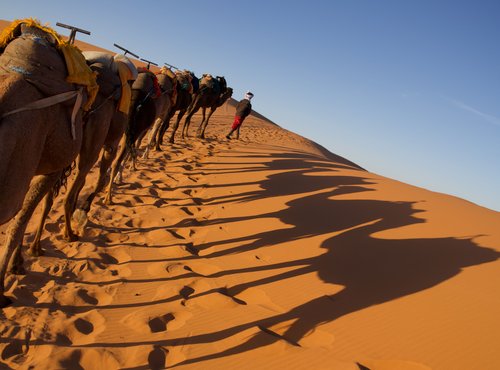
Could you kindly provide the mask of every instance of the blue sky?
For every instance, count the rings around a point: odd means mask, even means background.
[[[79,35],[80,40],[113,50],[113,43],[122,44],[142,57],[161,64],[165,62],[200,73],[224,74],[238,99],[248,89],[254,92],[253,106],[258,111],[285,128],[307,137],[375,173],[429,189],[458,196],[500,212],[500,49],[497,44],[500,33],[500,0],[360,0],[288,1],[269,0],[151,1],[138,6],[138,1],[122,0],[118,10],[114,2],[89,0],[84,3],[80,1],[25,0],[21,2],[4,1],[0,2],[0,18],[10,20],[32,16],[55,27],[63,35],[67,31],[54,26],[57,21],[92,31],[91,36]]]

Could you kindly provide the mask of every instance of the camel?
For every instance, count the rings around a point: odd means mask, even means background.
[[[15,247],[21,244],[26,225],[35,207],[50,189],[64,176],[79,152],[82,141],[82,102],[87,109],[92,100],[97,87],[93,73],[84,63],[84,58],[76,48],[62,42],[60,38],[53,30],[39,25],[35,20],[15,21],[0,37],[0,220],[0,225],[12,220],[6,232],[7,246],[0,250],[0,308],[11,302],[4,294],[4,280],[8,262]],[[79,80],[77,84],[68,82],[77,80],[70,78],[61,49],[70,55],[78,66],[86,81]],[[88,86],[84,91],[83,85]]]
[[[65,239],[69,241],[76,241],[79,237],[72,231],[71,218],[76,208],[79,193],[85,184],[86,177],[98,159],[99,153],[103,149],[100,171],[100,177],[97,183],[95,193],[102,189],[106,172],[115,156],[119,141],[125,131],[130,101],[130,92],[129,81],[135,79],[137,75],[137,70],[131,61],[126,57],[119,54],[114,56],[103,52],[83,52],[85,57],[92,70],[97,73],[97,82],[99,86],[99,92],[90,111],[83,116],[85,122],[81,149],[76,161],[76,172],[73,181],[69,187],[64,204],[65,223],[64,234]],[[48,192],[44,201],[42,213],[37,231],[29,250],[32,255],[37,256],[41,255],[40,241],[46,218],[52,206],[54,192]],[[13,270],[21,273],[22,260],[19,247],[15,254]],[[91,202],[87,202],[86,207],[89,212]]]
[[[157,133],[167,119],[169,120],[170,114],[177,101],[177,80],[175,74],[169,69],[163,66],[157,75],[158,83],[162,91],[162,96],[161,96],[155,100],[157,116],[150,133],[148,143],[144,152],[143,158],[147,158],[151,146],[152,148],[152,142],[157,134]],[[138,139],[138,143],[141,143],[142,137]],[[168,128],[168,121],[167,126]]]
[[[169,126],[171,118],[172,119],[176,112],[179,112],[175,121],[169,141],[170,143],[174,143],[176,131],[182,118],[188,109],[193,99],[193,94],[197,93],[197,79],[192,72],[186,71],[177,71],[176,74],[177,83],[176,88],[177,94],[177,98],[169,114],[157,131],[156,135],[156,142],[155,147],[156,151],[161,151],[160,145],[162,144],[164,135]],[[149,145],[152,145],[155,138],[153,134]]]
[[[164,111],[169,112],[171,107],[171,96],[173,92],[173,80],[161,77],[159,85],[156,75],[145,69],[141,69],[137,78],[132,87],[132,94],[128,125],[126,133],[122,138],[120,150],[115,161],[112,166],[110,180],[108,184],[107,193],[105,200],[105,204],[112,204],[112,192],[114,180],[122,164],[129,154],[132,158],[133,164],[135,168],[135,151],[147,130],[152,126],[156,118],[165,120],[157,114],[164,114],[161,106],[166,105]]]
[[[192,116],[201,108],[203,117],[200,125],[197,131],[197,137],[205,139],[205,131],[211,116],[215,111],[219,107],[227,101],[231,97],[233,92],[232,88],[227,87],[225,78],[217,76],[215,80],[209,75],[205,75],[202,79],[200,85],[200,91],[195,97],[191,105],[188,110],[183,128],[182,135],[183,138],[188,136],[189,127]],[[210,107],[210,111],[206,117],[206,109]]]

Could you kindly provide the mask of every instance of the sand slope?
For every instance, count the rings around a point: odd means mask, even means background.
[[[348,370],[500,369],[498,350],[500,339],[500,214],[463,200],[416,187],[373,174],[303,138],[254,115],[243,124],[241,141],[223,139],[229,129],[234,109],[229,103],[215,113],[207,130],[207,140],[181,140],[139,163],[137,173],[126,169],[124,183],[117,187],[114,205],[105,206],[100,195],[92,209],[79,241],[68,243],[61,238],[63,191],[49,216],[42,243],[46,256],[26,259],[26,276],[10,276],[7,280],[8,293],[15,303],[0,312],[0,368],[69,369],[342,369]],[[93,171],[81,196],[87,195],[98,175]],[[33,239],[35,221],[29,225],[26,241]],[[192,126],[193,134],[200,117],[196,115]]]

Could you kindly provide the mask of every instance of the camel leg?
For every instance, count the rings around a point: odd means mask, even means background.
[[[76,208],[78,197],[85,183],[86,176],[90,171],[97,160],[96,155],[86,159],[81,153],[79,157],[79,164],[77,168],[74,180],[71,184],[67,193],[64,204],[65,226],[63,234],[65,239],[70,242],[78,240],[78,236],[73,231],[71,224],[72,216]]]
[[[182,138],[189,137],[188,132],[190,124],[191,116],[193,115],[188,114],[188,115],[185,120],[182,130]]]
[[[106,182],[107,172],[116,156],[117,152],[117,147],[105,147],[102,153],[100,163],[100,168],[99,177],[96,185],[93,192],[89,195],[83,204],[81,209],[88,213],[90,209],[92,203],[97,194],[103,189]]]
[[[170,143],[174,143],[175,137],[176,132],[180,124],[182,118],[186,112],[186,109],[184,109],[179,112],[179,113],[172,129],[172,132],[169,141]]]
[[[205,137],[205,132],[206,128],[208,125],[209,120],[211,116],[215,111],[215,109],[213,108],[211,108],[206,119],[204,119],[198,130],[198,137],[204,139]]]
[[[36,232],[35,237],[28,250],[28,254],[35,256],[39,256],[43,255],[43,253],[40,244],[41,239],[43,232],[43,230],[47,216],[50,211],[53,204],[53,200],[54,196],[52,191],[49,191],[44,198],[42,214],[40,218],[38,227]],[[22,266],[22,259],[20,263],[17,256],[21,254],[16,253],[16,260],[15,267]],[[20,251],[20,247],[16,250]]]
[[[204,125],[206,117],[206,109],[204,106],[202,109],[202,120],[199,126],[198,125],[197,133],[197,137],[200,138],[201,138],[201,131]]]
[[[175,112],[171,112],[168,116],[163,122],[158,132],[156,143],[156,151],[161,151],[160,145],[164,144],[163,143],[163,138],[165,133],[168,129],[170,124],[170,121],[173,116]],[[173,142],[173,135],[170,139],[171,142]],[[175,134],[175,130],[173,134],[174,136]],[[178,124],[177,122],[177,126],[178,128]]]
[[[110,177],[108,185],[107,194],[105,200],[105,204],[112,205],[112,190],[115,177],[125,157],[128,153],[126,142],[126,135],[124,135],[120,143],[120,149],[117,155],[117,159],[112,166]]]
[[[149,150],[154,146],[158,147],[159,146],[155,145],[155,141],[158,132],[163,125],[164,121],[160,118],[158,117],[155,122],[152,129],[150,131],[147,141],[146,149],[145,150],[142,157],[143,159],[147,159],[148,158]]]
[[[240,130],[241,126],[242,125],[238,126],[237,130],[236,139],[239,139],[240,135]]]
[[[193,104],[188,111],[187,114],[183,128],[182,135],[183,139],[185,137],[189,137],[188,132],[191,121],[192,116],[199,110],[199,107],[195,104]]]
[[[0,307],[4,307],[10,303],[10,300],[4,296],[4,285],[5,277],[10,259],[16,248],[20,248],[27,224],[38,204],[61,176],[61,170],[51,174],[38,176],[33,179],[27,194],[24,200],[22,208],[17,214],[11,222],[6,232],[6,242],[0,253]]]
[[[206,119],[206,107],[203,107],[202,110],[202,120],[198,128],[197,133],[197,137],[199,138],[201,137],[200,132],[202,131],[200,131],[203,126],[204,123]]]

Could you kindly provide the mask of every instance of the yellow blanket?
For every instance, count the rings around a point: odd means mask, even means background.
[[[115,61],[118,67],[118,71],[121,83],[121,95],[120,100],[118,104],[118,110],[123,113],[128,114],[131,101],[131,88],[128,82],[129,80],[133,79],[132,73],[129,67],[124,63],[119,61]]]

